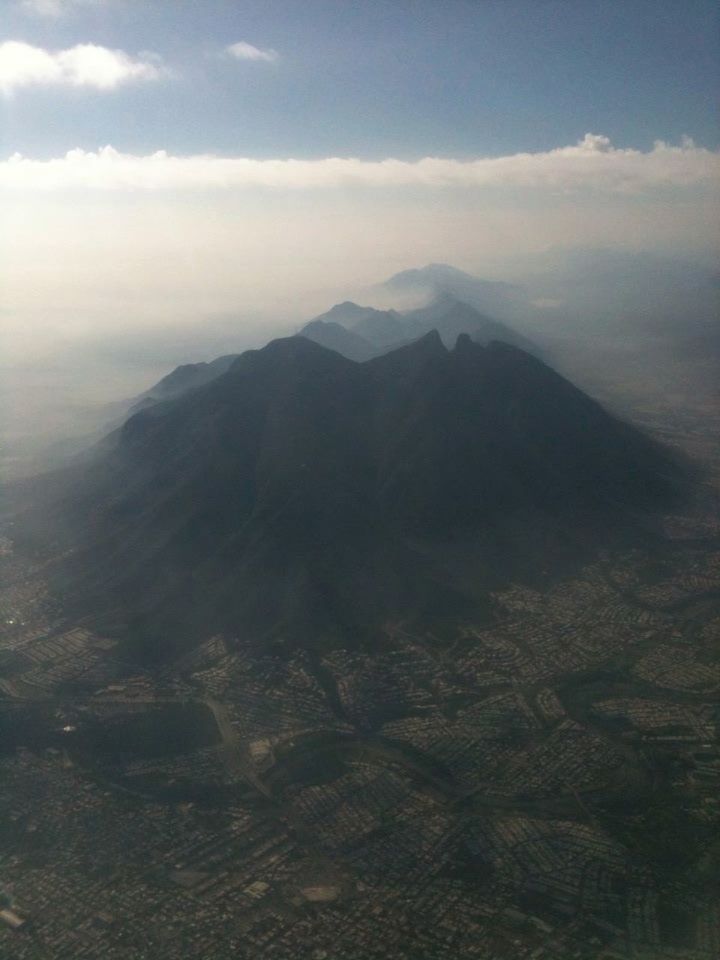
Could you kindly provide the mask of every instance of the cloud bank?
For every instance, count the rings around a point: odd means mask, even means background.
[[[677,147],[658,140],[650,151],[614,147],[608,138],[588,133],[579,143],[542,152],[461,160],[429,156],[415,161],[388,159],[376,161],[334,157],[316,160],[231,158],[212,155],[173,156],[164,151],[146,155],[124,154],[109,146],[92,153],[75,148],[59,159],[35,160],[16,154],[0,163],[0,189],[53,191],[69,189],[162,191],[221,190],[264,187],[279,189],[322,189],[357,186],[374,188],[399,187],[530,188],[572,193],[581,190],[623,193],[639,193],[665,188],[680,188],[720,182],[720,152],[699,147],[687,138]],[[104,83],[119,82],[110,67]]]
[[[239,60],[267,62],[276,62],[279,56],[276,50],[268,48],[267,49],[259,48],[245,41],[240,41],[226,47],[226,53],[230,56]]]
[[[135,58],[121,50],[114,50],[93,44],[80,44],[68,49],[53,51],[18,41],[6,41],[0,44],[0,91],[7,95],[22,87],[40,86],[88,87],[104,91],[113,90],[122,85],[133,82],[158,80],[162,75],[163,70],[160,58],[156,55],[147,53]]]

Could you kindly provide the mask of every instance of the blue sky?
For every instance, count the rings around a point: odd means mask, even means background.
[[[514,280],[533,273],[549,252],[600,249],[714,264],[720,248],[719,12],[710,0],[187,0],[0,0],[0,355],[20,358],[114,351],[152,342],[157,364],[167,354],[190,361],[205,349],[236,350],[248,325],[293,325],[403,269],[443,260],[487,278]]]
[[[49,157],[78,146],[90,150],[107,143],[130,153],[164,149],[178,154],[209,152],[257,157],[390,156],[409,159],[430,155],[461,157],[545,150],[579,140],[588,130],[604,134],[617,144],[647,149],[656,138],[677,142],[684,133],[710,149],[720,145],[718,102],[718,7],[707,0],[443,0],[261,0],[103,0],[2,0],[0,40],[15,40],[53,51],[89,42],[134,56],[149,50],[160,57],[169,74],[152,83],[129,83],[110,92],[42,86],[25,87],[0,100],[0,153]],[[225,47],[240,40],[277,53],[275,62],[235,60],[221,55]]]

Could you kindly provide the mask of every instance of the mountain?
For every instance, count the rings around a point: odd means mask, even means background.
[[[404,314],[405,328],[416,336],[421,335],[433,329],[437,330],[446,346],[451,346],[461,334],[467,334],[476,342],[486,345],[495,340],[518,346],[532,353],[539,354],[540,350],[534,343],[505,324],[486,316],[470,305],[459,300],[450,294],[446,293],[436,297],[429,305]]]
[[[315,318],[300,331],[301,335],[307,336],[308,328],[317,323],[340,325],[372,345],[373,355],[406,340],[407,334],[404,322],[400,314],[393,310],[386,311],[359,305],[350,301],[345,301],[332,307],[329,311]],[[344,355],[352,359],[357,359],[349,353],[339,350]],[[309,339],[317,339],[314,335]]]
[[[395,274],[385,282],[385,286],[397,289],[440,288],[447,290],[454,286],[462,285],[490,289],[506,289],[512,287],[508,284],[496,281],[485,281],[448,264],[440,263],[431,263],[422,268],[409,269]]]
[[[483,311],[506,319],[513,318],[525,303],[525,295],[522,287],[504,282],[485,280],[444,263],[432,263],[422,268],[405,270],[392,276],[377,288],[378,294],[395,295],[404,300],[411,299],[426,301],[442,294],[449,294]]]
[[[376,345],[379,349],[393,347],[413,336],[414,331],[408,327],[407,318],[393,310],[387,311],[372,310],[373,312],[366,315],[353,325],[352,330]]]
[[[73,586],[73,602],[111,621],[119,610],[135,655],[161,658],[216,630],[241,632],[259,643],[319,647],[373,643],[387,618],[426,623],[488,610],[488,590],[517,576],[533,577],[633,526],[672,496],[680,471],[670,455],[635,429],[619,421],[536,358],[505,343],[483,347],[464,335],[450,351],[434,331],[416,342],[360,365],[303,337],[286,338],[242,355],[215,381],[137,413],[99,449],[95,463],[65,474],[65,495],[48,510],[33,513],[45,537],[53,529],[65,549],[61,573]]]
[[[237,358],[239,354],[231,354],[219,357],[209,362],[201,362],[181,365],[176,368],[152,387],[137,398],[138,402],[149,400],[156,401],[170,399],[208,383],[225,373]]]
[[[348,328],[354,328],[364,320],[375,315],[393,315],[395,311],[386,311],[367,306],[360,305],[351,301],[345,301],[335,305],[328,311],[313,319],[325,322],[332,322],[340,324]]]
[[[306,324],[299,332],[299,336],[304,337],[318,344],[336,352],[349,359],[361,362],[377,355],[378,348],[354,331],[349,330],[337,323],[316,319]]]
[[[437,330],[446,346],[451,347],[461,333],[467,333],[476,341],[486,345],[494,339],[512,344],[539,355],[541,351],[538,346],[506,324],[491,318],[449,293],[439,293],[426,306],[405,312],[378,310],[348,302],[337,305],[305,326],[299,333],[351,359],[362,361],[417,339],[432,330]]]
[[[452,346],[460,333],[466,332],[479,342],[487,344],[492,340],[502,340],[539,354],[539,348],[529,340],[499,321],[491,319],[449,293],[438,293],[429,305],[403,313],[393,310],[381,310],[347,301],[335,305],[303,326],[298,334],[353,360],[362,362],[420,337],[432,329],[437,329],[447,346]],[[181,365],[137,397],[121,406],[115,418],[108,417],[108,423],[119,417],[123,419],[159,401],[171,399],[209,383],[226,372],[240,355],[228,354],[209,361]],[[422,271],[406,271],[407,275],[416,274],[426,278],[435,276],[466,277],[462,272],[443,265],[432,265]],[[491,288],[509,286],[502,284],[489,284]]]

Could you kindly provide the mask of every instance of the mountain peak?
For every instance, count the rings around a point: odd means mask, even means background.
[[[414,283],[421,282],[433,284],[449,280],[473,281],[477,278],[449,264],[443,263],[431,263],[419,268],[411,268],[395,274],[387,281],[387,285],[402,285],[406,283]]]
[[[373,344],[359,334],[332,320],[316,319],[306,324],[297,335],[302,338],[306,338],[326,348],[334,351],[353,361],[362,362],[376,355],[377,351]]]
[[[460,333],[457,338],[454,349],[454,352],[458,354],[463,354],[479,348],[479,345],[475,344],[468,333]]]
[[[327,311],[313,319],[329,322],[336,322],[346,327],[354,325],[367,317],[377,314],[384,314],[384,311],[380,311],[373,307],[369,306],[363,306],[348,300],[334,305]]]
[[[448,352],[437,330],[432,330],[422,336],[390,352],[375,358],[366,365],[386,381],[404,382],[409,377],[413,377],[420,373],[429,362],[447,356]]]
[[[332,353],[328,348],[306,337],[292,336],[276,339],[271,341],[257,353],[261,355],[274,356],[292,358],[317,357]]]
[[[238,382],[251,370],[256,371],[256,376],[262,376],[286,378],[291,370],[302,376],[304,371],[323,370],[328,368],[353,366],[354,362],[332,349],[303,336],[297,335],[272,340],[261,349],[246,351],[237,358],[224,377],[218,378],[210,386],[221,383],[229,377]]]
[[[368,310],[373,308],[360,305],[353,301],[347,300],[336,304],[327,311],[328,315],[338,314],[336,313],[350,314],[355,313],[359,315],[366,313]]]
[[[416,340],[412,346],[417,347],[421,345],[424,350],[428,348],[435,353],[447,353],[439,333],[437,329],[433,329]]]
[[[477,343],[486,345],[493,340],[499,340],[517,345],[531,352],[537,352],[537,347],[527,339],[507,325],[491,318],[450,291],[439,291],[433,300],[427,305],[404,315],[406,322],[411,322],[418,331],[436,328],[448,348],[455,346],[459,334],[467,334]]]

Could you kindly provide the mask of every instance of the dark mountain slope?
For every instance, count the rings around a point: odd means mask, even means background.
[[[216,630],[241,630],[260,641],[295,645],[370,642],[385,618],[425,621],[482,609],[489,587],[555,562],[566,552],[593,547],[669,499],[680,472],[669,455],[631,427],[620,422],[534,357],[506,344],[477,345],[465,336],[448,352],[434,331],[413,344],[361,365],[298,336],[240,356],[223,376],[180,398],[158,404],[133,416],[106,444],[96,463],[74,477],[61,511],[72,522],[68,543],[74,548],[69,571],[80,604],[124,620],[146,655],[164,656],[181,643]]]
[[[530,354],[497,342],[482,350],[465,335],[460,337],[449,362],[429,364],[408,386],[395,411],[396,423],[383,453],[390,468],[382,479],[381,494],[386,511],[405,518],[413,527],[438,534],[473,528],[513,512],[559,516],[574,510],[614,514],[619,520],[630,510],[645,508],[662,497],[670,464],[664,462],[656,446],[631,427],[610,417],[600,406]]]

